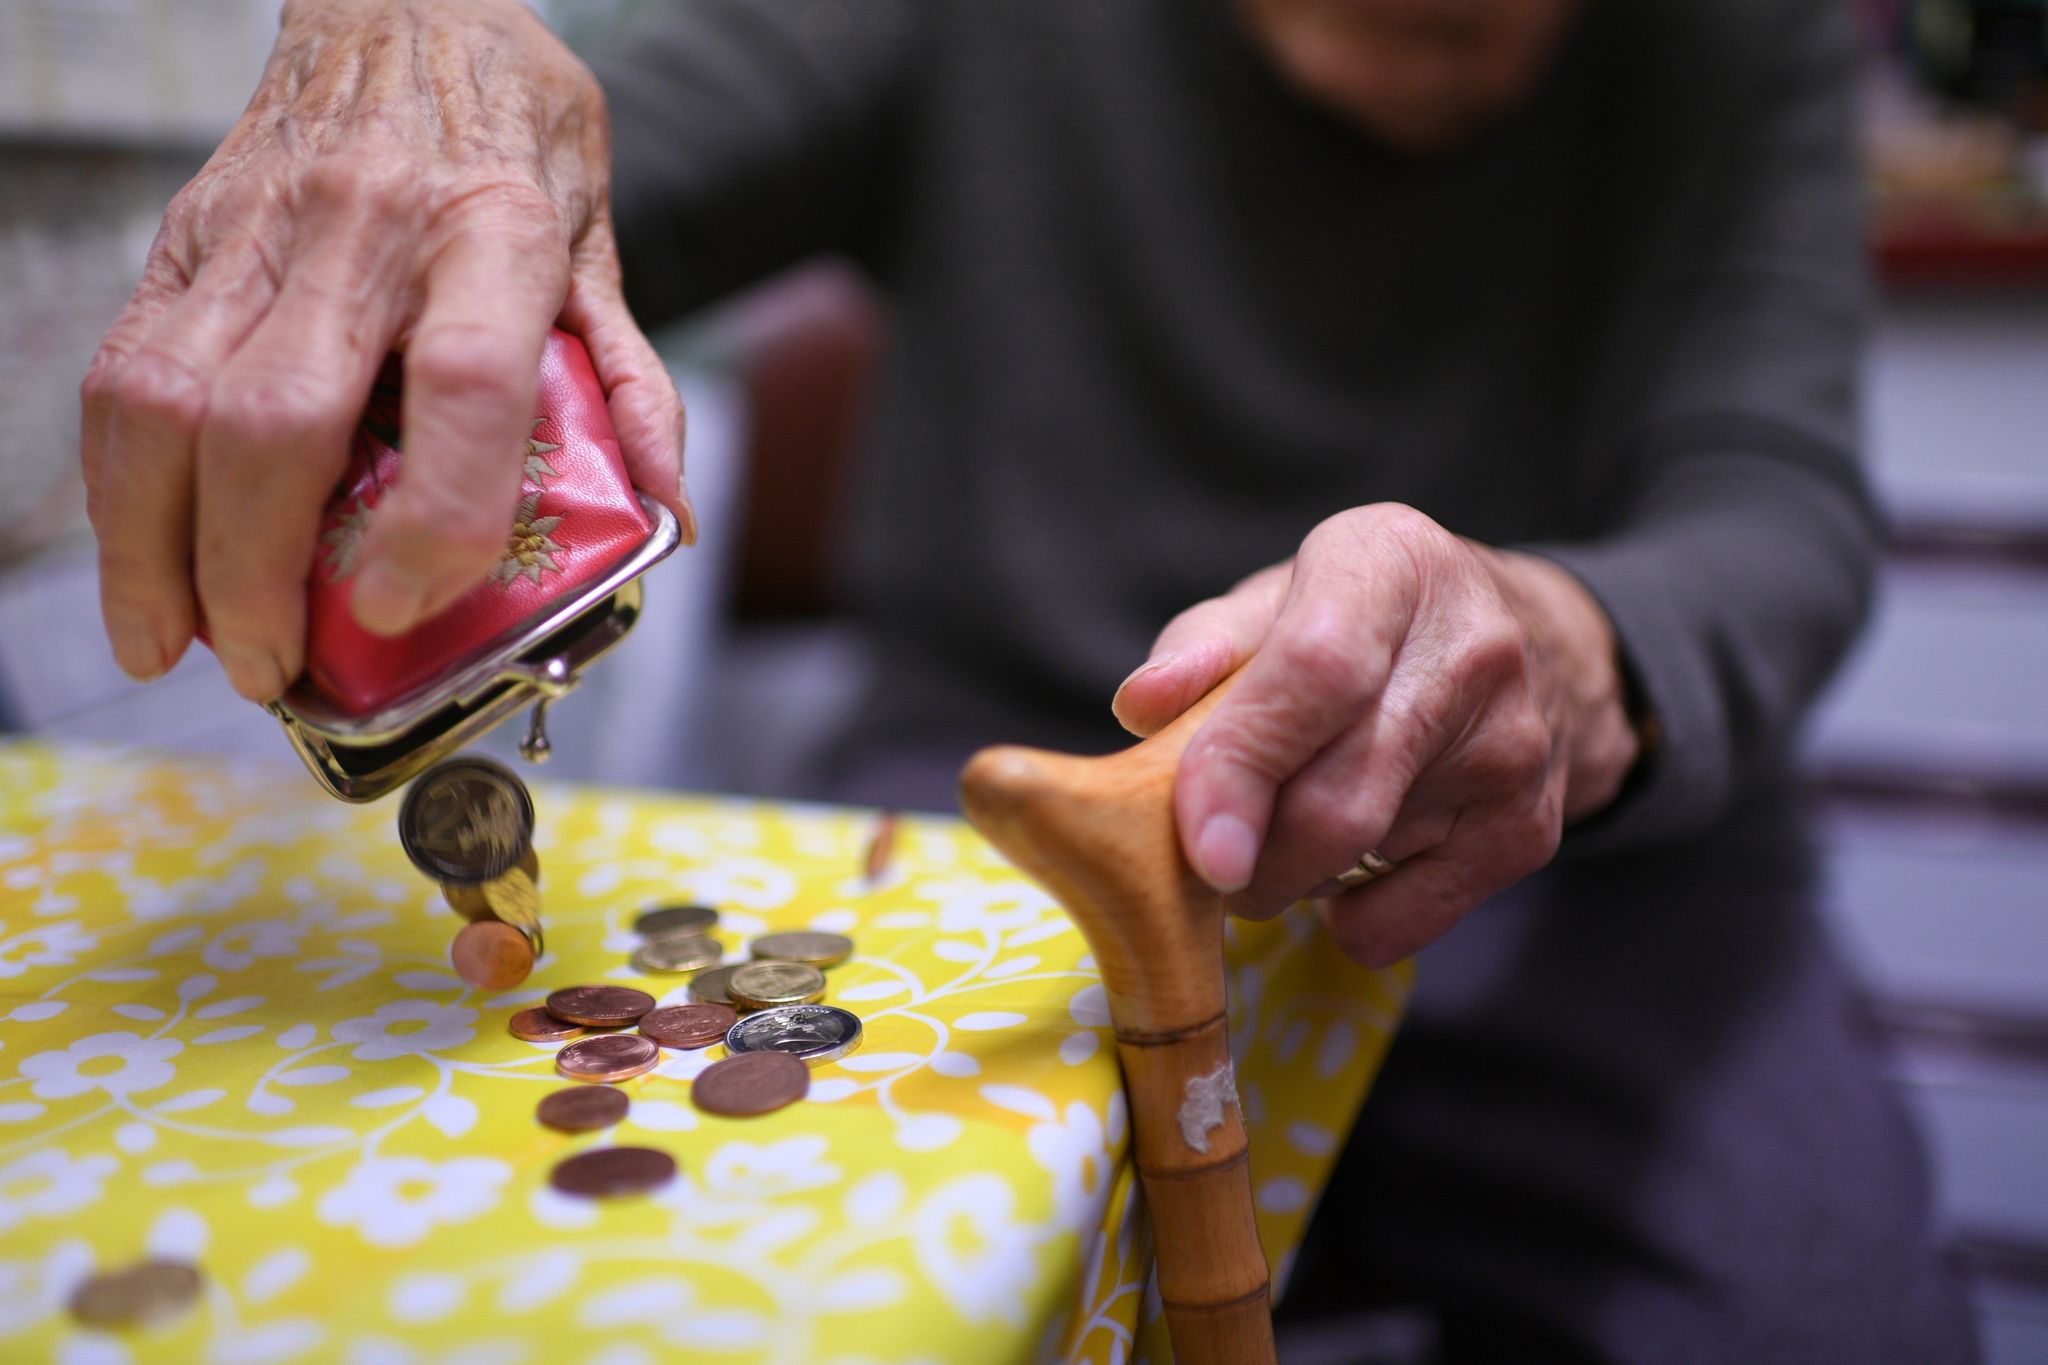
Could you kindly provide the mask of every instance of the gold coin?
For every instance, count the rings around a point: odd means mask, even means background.
[[[461,884],[442,881],[441,888],[446,903],[459,914],[471,922],[497,917],[484,893],[482,884]],[[530,847],[517,864],[537,886],[540,876],[540,865],[536,854]]]
[[[162,1322],[187,1310],[198,1298],[204,1281],[199,1267],[186,1262],[151,1258],[127,1267],[90,1276],[72,1295],[67,1306],[75,1320],[94,1327],[119,1327]]]
[[[729,991],[729,981],[741,964],[734,965],[711,967],[692,976],[688,984],[688,992],[692,1000],[701,1003],[728,1005],[736,1009],[748,1008],[732,998]]]
[[[823,969],[839,964],[851,956],[855,946],[851,939],[839,934],[806,931],[775,933],[758,936],[751,944],[751,956],[757,960],[777,960],[804,963]]]
[[[822,971],[808,964],[784,961],[755,961],[738,968],[728,982],[727,989],[735,1002],[752,1010],[815,1002],[824,994],[826,982]]]
[[[631,964],[636,970],[646,973],[668,973],[691,972],[717,964],[724,952],[714,940],[699,932],[664,936],[652,939],[635,950],[631,956]]]
[[[515,867],[500,876],[482,884],[478,889],[494,917],[517,928],[530,939],[537,957],[544,952],[540,918],[540,902],[537,884],[524,867]]]

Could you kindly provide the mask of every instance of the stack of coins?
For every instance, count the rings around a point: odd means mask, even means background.
[[[451,944],[451,960],[459,976],[479,990],[503,991],[523,983],[544,948],[540,917],[539,861],[532,847],[534,808],[528,788],[511,771],[488,759],[465,755],[438,764],[419,777],[408,791],[398,815],[400,842],[416,867],[439,883],[449,907],[469,922]]]

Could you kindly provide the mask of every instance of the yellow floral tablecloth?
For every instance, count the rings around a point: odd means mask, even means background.
[[[651,1361],[910,1362],[1168,1359],[1103,994],[1084,943],[1059,908],[957,821],[905,821],[892,873],[871,890],[856,875],[872,812],[538,786],[548,953],[523,989],[481,998],[448,970],[445,947],[458,923],[397,848],[393,802],[347,808],[287,769],[16,745],[0,748],[0,1360],[96,1365],[130,1361],[636,1365]],[[625,964],[635,911],[662,899],[715,904],[729,957],[764,930],[815,928],[852,934],[859,954],[831,972],[830,998],[865,1017],[862,1050],[815,1072],[809,1101],[761,1119],[702,1116],[686,1095],[707,1054],[678,1054],[629,1085],[631,1116],[614,1131],[569,1139],[536,1126],[532,1105],[555,1085],[550,1048],[509,1037],[507,1014],[565,983],[628,979],[680,1000],[680,979],[639,980]],[[1263,1243],[1282,1276],[1398,1015],[1407,978],[1349,968],[1301,913],[1231,928],[1232,1021]],[[150,1252],[198,1261],[208,1276],[199,1310],[155,1330],[94,1333],[73,1326],[63,1304],[84,1275]],[[677,1155],[682,1175],[658,1195],[601,1205],[556,1195],[545,1177],[562,1155],[608,1142],[654,1145]]]

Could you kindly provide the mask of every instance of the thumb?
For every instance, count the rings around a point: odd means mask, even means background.
[[[1291,562],[1271,566],[1239,582],[1230,592],[1188,608],[1170,621],[1157,638],[1146,661],[1123,682],[1112,701],[1112,713],[1128,731],[1143,738],[1157,732],[1208,693],[1256,652],[1267,635],[1285,597],[1292,572]]]

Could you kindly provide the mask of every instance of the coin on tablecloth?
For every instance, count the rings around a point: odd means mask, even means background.
[[[660,1061],[660,1049],[652,1039],[636,1034],[614,1034],[579,1039],[566,1045],[556,1053],[557,1072],[569,1079],[592,1083],[612,1084],[646,1073]]]
[[[443,881],[441,888],[445,902],[460,915],[472,921],[495,917],[490,903],[484,894],[482,885],[460,884]],[[516,865],[537,885],[540,877],[540,864],[536,853],[530,847]]]
[[[435,880],[473,885],[488,881],[515,867],[530,848],[535,814],[528,790],[512,772],[491,760],[465,756],[439,763],[417,779],[407,793],[398,816],[400,840],[407,855],[419,869]]]
[[[466,925],[451,942],[450,957],[457,974],[466,982],[479,990],[502,991],[516,987],[530,975],[534,961],[534,949],[526,935],[516,928],[493,920],[484,920]]]
[[[631,965],[642,973],[671,973],[692,972],[718,963],[724,952],[715,941],[701,934],[668,934],[651,940],[637,948],[631,956]]]
[[[579,1085],[551,1092],[540,1101],[536,1109],[536,1119],[543,1125],[564,1133],[583,1133],[613,1126],[626,1116],[631,1103],[624,1091],[601,1085]]]
[[[552,1170],[550,1179],[555,1188],[566,1194],[596,1198],[642,1193],[664,1185],[675,1176],[677,1168],[674,1158],[665,1152],[642,1147],[608,1147],[584,1152],[561,1161]]]
[[[746,1008],[733,999],[729,992],[730,979],[743,963],[726,966],[713,967],[699,972],[690,978],[687,991],[693,1000],[702,1003],[727,1005],[737,1009]]]
[[[582,1036],[585,1030],[582,1026],[557,1018],[541,1007],[530,1007],[518,1011],[509,1019],[508,1030],[514,1036],[528,1042],[549,1042],[564,1041]]]
[[[757,1052],[729,1057],[706,1067],[692,1082],[691,1099],[697,1107],[711,1114],[741,1118],[769,1113],[805,1097],[810,1083],[808,1068],[798,1059],[783,1052]]]
[[[718,1004],[692,1003],[657,1008],[641,1018],[638,1025],[639,1032],[665,1047],[686,1050],[699,1049],[720,1041],[739,1017],[730,1007]]]
[[[655,1006],[654,997],[634,988],[597,985],[584,985],[557,989],[546,998],[545,1006],[548,1012],[567,1021],[594,1027],[621,1027],[631,1025]]]
[[[738,1022],[726,1033],[726,1046],[733,1055],[773,1052],[788,1054],[816,1066],[846,1055],[858,1047],[862,1037],[862,1026],[858,1016],[836,1006],[804,1004],[764,1010]]]
[[[854,951],[853,941],[845,936],[833,933],[798,931],[762,935],[751,941],[751,956],[757,960],[777,960],[803,963],[824,969],[845,961]]]
[[[648,910],[637,916],[633,925],[635,931],[648,937],[677,932],[691,932],[708,933],[718,922],[717,910],[699,905],[671,905]]]
[[[825,990],[825,978],[820,970],[807,964],[779,961],[755,961],[739,967],[727,983],[727,990],[735,1003],[754,1009],[811,1002],[820,998]]]
[[[197,1266],[178,1260],[148,1258],[126,1267],[95,1274],[84,1281],[72,1294],[67,1304],[74,1319],[86,1325],[105,1328],[147,1325],[165,1321],[189,1309],[201,1292],[204,1277]]]

